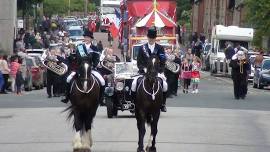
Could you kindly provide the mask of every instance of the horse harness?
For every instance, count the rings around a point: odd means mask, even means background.
[[[157,83],[153,83],[152,89],[152,93],[148,91],[147,90],[145,87],[145,77],[143,77],[143,78],[140,82],[137,88],[137,92],[140,87],[142,84],[144,92],[152,97],[153,102],[155,99],[156,94],[159,92],[160,88],[162,88],[162,87],[159,81],[157,80],[158,83],[157,84],[158,86],[156,91],[154,90],[155,88],[155,84]]]
[[[76,86],[77,90],[81,92],[82,93],[87,94],[91,91],[92,91],[95,84],[96,83],[99,85],[97,78],[95,76],[94,77],[92,73],[91,75],[91,79],[92,77],[93,82],[89,90],[85,91],[79,88],[76,80],[73,81],[71,86],[70,93],[72,92],[74,84]]]

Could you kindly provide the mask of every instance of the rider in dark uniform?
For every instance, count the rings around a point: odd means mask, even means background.
[[[71,82],[73,78],[76,74],[77,68],[85,57],[87,58],[91,58],[92,64],[92,69],[91,73],[98,79],[101,87],[100,94],[100,102],[102,102],[105,86],[105,82],[103,78],[96,70],[96,68],[99,62],[100,53],[96,46],[92,44],[92,40],[94,39],[93,34],[93,33],[88,30],[85,30],[84,35],[84,44],[79,44],[76,49],[75,54],[71,54],[71,58],[70,56],[69,61],[70,66],[68,66],[74,68],[69,71],[71,71],[68,77],[67,78],[67,85],[68,83],[66,90],[66,98],[60,101],[67,103],[69,100],[70,93],[69,95],[70,90]],[[76,65],[73,64],[78,64]]]
[[[163,103],[161,109],[162,112],[166,112],[167,111],[166,106],[166,95],[168,87],[167,85],[166,78],[164,75],[165,64],[166,58],[163,46],[160,45],[155,42],[156,41],[157,33],[156,29],[153,27],[148,30],[147,38],[148,36],[148,43],[145,44],[140,47],[139,50],[137,58],[137,66],[139,70],[139,74],[142,75],[146,74],[145,73],[145,69],[147,68],[147,64],[148,58],[152,55],[156,55],[159,57],[160,61],[160,66],[158,70],[158,77],[162,79],[163,81],[163,92],[164,98]],[[135,78],[134,79],[132,83],[132,92],[134,96],[135,94],[135,93],[137,85],[137,81],[140,76]]]

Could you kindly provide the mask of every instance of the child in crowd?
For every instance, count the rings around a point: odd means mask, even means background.
[[[23,74],[22,76],[22,71],[19,69],[16,74],[16,87],[17,95],[22,95],[21,90],[22,86],[24,83]]]
[[[201,61],[199,57],[195,56],[193,57],[192,68],[192,72],[191,79],[193,87],[193,89],[192,93],[198,93],[198,85],[200,81],[200,71],[199,73],[201,66]]]
[[[12,92],[15,92],[16,82],[16,75],[18,71],[20,68],[20,64],[18,62],[18,58],[17,56],[13,56],[11,60],[10,69],[11,86]]]
[[[189,62],[187,58],[184,58],[182,63],[181,68],[182,72],[181,73],[181,78],[183,81],[183,93],[188,93],[188,89],[191,81],[191,74],[192,66]]]

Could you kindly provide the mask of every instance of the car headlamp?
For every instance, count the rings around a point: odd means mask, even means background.
[[[116,90],[121,91],[122,91],[124,87],[124,83],[122,82],[117,82],[116,85]]]

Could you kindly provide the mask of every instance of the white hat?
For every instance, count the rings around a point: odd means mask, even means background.
[[[247,57],[245,57],[245,53],[244,52],[240,50],[240,51],[237,52],[237,56],[238,60],[243,60]]]

